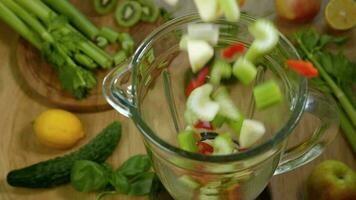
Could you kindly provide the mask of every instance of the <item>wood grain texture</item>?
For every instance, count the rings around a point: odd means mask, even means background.
[[[10,187],[5,180],[6,174],[12,169],[22,167],[63,154],[67,152],[53,150],[40,145],[35,138],[31,125],[32,120],[42,111],[56,106],[52,104],[43,102],[37,98],[32,98],[31,91],[27,91],[26,83],[16,70],[16,47],[18,43],[18,36],[6,25],[0,22],[0,123],[1,130],[0,137],[0,200],[63,200],[94,199],[95,194],[85,194],[77,192],[69,185],[46,190],[33,190]],[[271,178],[271,184],[274,200],[298,200],[302,199],[305,181],[312,168],[318,163],[326,159],[336,159],[345,162],[356,170],[356,160],[346,142],[340,132],[320,158],[292,172]],[[113,110],[91,113],[77,113],[84,125],[87,135],[74,150],[87,142],[92,138],[103,128],[113,120],[120,120],[123,125],[123,134],[119,146],[107,161],[115,167],[118,166],[129,157],[135,154],[141,153],[145,153],[141,137],[136,128],[131,121],[121,116]],[[273,9],[272,0],[248,0],[246,7],[256,13],[270,13],[269,9]],[[352,39],[346,50],[347,54],[356,62],[355,50],[356,52],[356,30],[345,33],[350,35]],[[292,26],[278,20],[277,23],[283,32],[290,33],[303,25]],[[308,126],[307,122],[300,126],[292,139],[302,138],[305,134],[303,132]],[[133,200],[148,199],[145,197],[137,198],[119,195],[106,198],[105,199]],[[323,24],[321,13],[314,24],[323,30],[328,31]],[[114,26],[112,18],[108,17],[105,22]],[[142,27],[136,27],[133,31],[134,33],[142,31]],[[89,14],[91,13],[89,6],[84,11]],[[83,0],[75,1],[79,6]],[[269,17],[274,18],[273,14]],[[95,18],[94,21],[100,21]]]

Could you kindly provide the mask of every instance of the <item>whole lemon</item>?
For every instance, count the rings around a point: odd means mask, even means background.
[[[41,143],[49,147],[60,149],[66,149],[71,147],[75,145],[79,140],[85,136],[81,122],[78,117],[71,113],[67,111],[59,109],[51,109],[41,113],[35,120],[33,125],[35,133]]]

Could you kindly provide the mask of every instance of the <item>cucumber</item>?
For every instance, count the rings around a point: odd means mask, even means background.
[[[19,187],[34,188],[49,188],[68,183],[70,182],[70,175],[72,167],[77,160],[88,160],[100,163],[104,162],[112,153],[116,147],[121,137],[121,125],[119,122],[115,121],[108,126],[91,141],[77,151],[64,156],[40,162],[36,164],[20,169],[14,170],[8,173],[7,178],[8,185]]]

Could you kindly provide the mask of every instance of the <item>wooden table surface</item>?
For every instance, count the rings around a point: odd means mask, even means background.
[[[85,194],[77,192],[69,185],[47,190],[39,190],[21,189],[10,187],[5,180],[6,174],[12,169],[17,168],[60,155],[65,152],[57,151],[41,146],[36,139],[31,128],[31,122],[40,112],[55,106],[46,104],[35,98],[31,98],[31,91],[28,90],[22,79],[18,75],[16,69],[16,62],[14,54],[18,39],[18,35],[7,26],[0,21],[0,125],[1,129],[0,138],[0,199],[5,200],[57,200],[64,199],[68,200],[87,199],[94,199],[94,194]],[[313,167],[323,160],[330,159],[335,159],[343,161],[354,169],[356,169],[356,160],[341,133],[339,133],[335,139],[318,159],[289,173],[273,177],[271,181],[271,187],[274,200],[296,200],[302,199],[303,186],[308,175]],[[88,136],[79,144],[84,144],[90,139],[99,131],[114,119],[120,120],[123,125],[123,135],[119,146],[109,160],[113,166],[117,166],[132,155],[145,152],[141,139],[137,130],[131,121],[121,116],[113,110],[94,113],[77,113],[82,121]],[[251,0],[247,2],[246,9],[252,13],[259,15],[267,15],[273,13],[273,4],[271,0]],[[353,37],[346,50],[347,54],[356,62],[356,30],[345,33]],[[302,25],[290,25],[277,20],[277,23],[283,32],[288,33],[292,32]],[[313,24],[326,31],[321,12]],[[106,199],[120,199],[127,200],[146,199],[145,197],[137,198],[132,198],[125,196],[114,196]],[[301,129],[309,124],[303,124]],[[298,135],[293,137],[302,137]]]

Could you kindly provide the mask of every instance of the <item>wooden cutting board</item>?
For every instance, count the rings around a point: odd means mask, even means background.
[[[130,156],[145,152],[141,136],[134,125],[130,120],[123,117],[113,110],[85,113],[77,113],[85,128],[86,136],[76,147],[68,151],[57,151],[40,145],[34,135],[31,124],[34,118],[41,112],[49,108],[57,107],[55,103],[50,103],[46,98],[33,95],[36,91],[30,88],[19,71],[16,53],[19,45],[17,34],[0,21],[0,126],[1,130],[0,135],[0,200],[95,200],[95,194],[78,193],[69,185],[59,187],[51,189],[39,190],[16,188],[9,186],[5,179],[7,173],[11,170],[29,165],[74,151],[94,137],[101,129],[114,120],[122,121],[123,128],[123,135],[118,147],[107,161],[114,167],[117,167]],[[274,200],[300,200],[302,195],[307,176],[315,165],[325,159],[335,159],[343,161],[356,170],[356,161],[341,132],[328,147],[321,157],[307,165],[289,173],[272,178],[271,183],[272,196]],[[73,2],[97,24],[103,23],[117,28],[111,16],[99,17],[94,14],[90,3],[86,0],[74,0]],[[246,8],[256,14],[270,12],[269,8],[273,8],[272,0],[247,0]],[[346,49],[348,55],[356,62],[356,29],[349,32],[352,39]],[[142,23],[129,31],[139,39],[145,36],[151,29],[143,28],[151,25]],[[106,197],[105,200],[146,200],[148,197],[132,197],[121,195]],[[291,25],[277,21],[283,31],[291,33],[302,25]],[[305,122],[298,130],[302,133],[309,124]],[[322,23],[322,12],[313,25]],[[294,137],[295,138],[302,137],[302,134]]]

